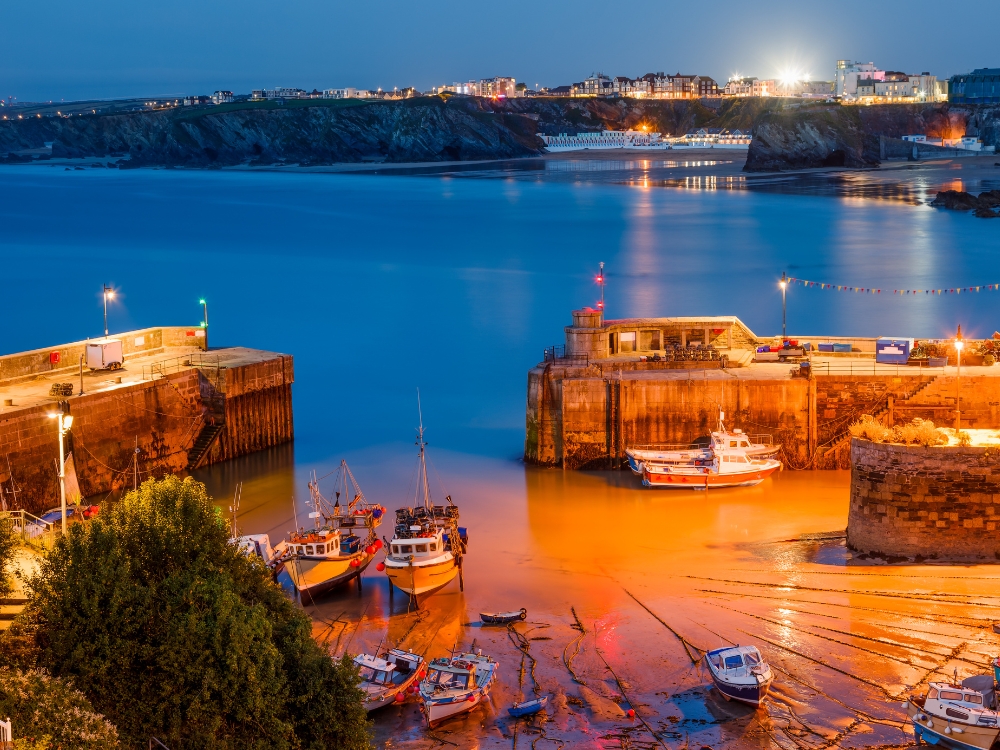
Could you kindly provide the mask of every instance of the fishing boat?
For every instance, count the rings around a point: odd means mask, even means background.
[[[735,645],[710,651],[705,656],[705,662],[716,687],[726,700],[735,700],[757,707],[763,701],[773,680],[773,673],[756,647]]]
[[[911,697],[902,704],[912,723],[916,740],[957,750],[990,750],[1000,737],[1000,714],[997,710],[994,678],[990,675],[978,675],[964,679],[960,684],[944,682],[929,682],[926,695],[919,697]]]
[[[641,476],[646,465],[666,465],[683,464],[700,461],[710,463],[714,456],[714,445],[720,440],[731,450],[741,452],[749,458],[760,459],[772,458],[778,454],[782,446],[763,442],[756,443],[738,428],[730,432],[713,433],[704,446],[695,445],[687,446],[639,446],[627,448],[625,452],[629,467],[634,473]]]
[[[389,649],[383,658],[366,654],[357,655],[353,661],[358,666],[361,679],[360,688],[367,694],[364,703],[367,712],[395,702],[403,702],[406,692],[415,681],[422,676],[423,658],[416,654],[398,649]]]
[[[480,613],[481,623],[489,625],[504,625],[518,621],[526,620],[527,612],[525,608],[521,608],[519,611],[515,611],[499,613]]]
[[[427,675],[420,685],[419,690],[422,702],[422,710],[430,728],[448,718],[471,710],[487,699],[498,672],[499,665],[487,656],[483,656],[481,648],[477,653],[463,653],[450,657],[435,659],[430,663]]]
[[[541,711],[547,706],[548,696],[542,696],[542,697],[531,700],[518,703],[514,703],[512,707],[508,709],[508,713],[512,716],[516,718],[532,715]]]
[[[421,413],[416,444],[419,448],[417,492],[413,506],[397,509],[394,536],[388,545],[387,556],[379,568],[383,566],[392,587],[397,588],[413,597],[434,592],[459,577],[460,590],[464,590],[464,580],[462,572],[462,559],[467,549],[468,537],[466,528],[458,526],[459,510],[450,497],[446,496],[446,505],[435,506],[431,498],[426,465],[426,445]]]
[[[346,462],[342,461],[336,472],[334,483],[335,497],[332,503],[320,491],[315,472],[309,484],[312,511],[308,514],[314,525],[312,529],[299,529],[274,548],[275,555],[274,562],[281,562],[299,593],[313,598],[354,579],[358,579],[382,546],[375,532],[381,521],[386,508],[368,502]],[[342,496],[351,499],[343,505],[340,501]]]

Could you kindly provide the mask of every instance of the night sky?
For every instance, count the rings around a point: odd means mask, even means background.
[[[248,93],[251,88],[289,86],[306,88],[415,86],[422,89],[451,82],[498,75],[514,76],[530,85],[555,86],[581,80],[595,70],[633,77],[656,71],[708,74],[723,82],[735,72],[769,79],[786,70],[810,74],[813,79],[830,80],[836,58],[871,60],[883,68],[911,72],[929,71],[942,77],[984,66],[1000,66],[994,21],[975,22],[974,16],[985,11],[989,4],[961,10],[922,0],[873,4],[856,0],[753,2],[726,0],[704,3],[663,0],[544,2],[522,0],[494,3],[447,0],[370,0],[363,2],[307,0],[171,0],[167,2],[40,0],[0,3],[0,95],[25,101],[212,93],[216,88]]]

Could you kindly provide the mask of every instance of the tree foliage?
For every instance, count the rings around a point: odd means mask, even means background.
[[[117,732],[112,724],[95,711],[85,696],[64,681],[53,677],[41,670],[21,671],[0,666],[0,716],[11,719],[17,748],[47,748],[51,750],[73,750],[84,747],[93,750],[105,750],[119,747]]]
[[[336,663],[311,639],[311,621],[284,596],[260,561],[243,556],[229,541],[229,530],[200,483],[169,477],[159,481],[149,480],[89,525],[74,525],[67,536],[60,539],[30,584],[33,597],[26,614],[31,624],[38,662],[57,676],[68,676],[115,725],[124,741],[143,744],[151,736],[184,748],[369,748],[369,728],[353,663]]]
[[[12,521],[5,517],[0,517],[0,599],[8,596],[14,588],[10,569],[17,546],[17,542]]]

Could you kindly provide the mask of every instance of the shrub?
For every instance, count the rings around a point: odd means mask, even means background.
[[[984,366],[992,366],[996,364],[996,356],[992,353],[988,353],[984,355],[983,362]]]
[[[962,447],[967,447],[971,445],[972,441],[970,434],[966,431],[960,430],[955,430],[955,436],[957,440],[958,445]]]
[[[347,658],[336,663],[312,640],[310,619],[286,598],[260,561],[243,556],[229,541],[229,530],[200,483],[169,477],[160,481],[150,480],[88,525],[73,525],[68,535],[60,538],[29,585],[32,595],[21,630],[33,637],[39,663],[58,677],[68,677],[117,727],[121,738],[130,745],[143,745],[154,735],[173,748],[369,748],[370,736],[356,669]]]
[[[868,440],[873,442],[884,443],[892,441],[893,431],[884,425],[878,422],[870,415],[863,415],[860,420],[850,425],[849,431],[852,436]]]
[[[116,728],[95,710],[85,696],[65,681],[55,678],[40,670],[24,672],[0,666],[0,716],[10,717],[16,740],[15,748],[47,748],[51,750],[68,750],[85,747],[89,749],[100,750],[119,747]]]
[[[0,517],[0,598],[4,598],[10,594],[13,588],[13,582],[9,570],[17,547],[17,543],[12,520],[5,517]]]

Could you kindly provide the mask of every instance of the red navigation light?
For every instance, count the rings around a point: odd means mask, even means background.
[[[597,308],[599,309],[603,309],[603,302],[601,301],[600,300],[597,304]]]
[[[604,280],[602,275],[598,275],[596,279],[597,283],[601,284]]]

